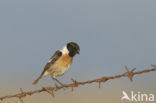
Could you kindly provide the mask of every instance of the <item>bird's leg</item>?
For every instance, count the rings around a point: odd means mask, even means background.
[[[54,82],[56,89],[58,86],[56,82],[57,81],[61,86],[65,87],[62,83],[55,78],[51,78],[55,81]],[[64,88],[63,88],[64,90],[66,89]]]
[[[59,80],[58,81],[54,75],[51,75],[51,77],[53,80],[56,87],[57,89],[58,85],[56,84],[59,83],[62,87],[65,87],[64,83],[63,85]],[[63,89],[64,89],[65,88],[63,88]],[[56,83],[56,82],[57,82],[57,83]]]
[[[60,81],[55,78],[53,79],[58,82],[61,86],[65,87],[65,85],[60,82]]]
[[[58,86],[55,79],[53,78],[52,78],[54,82],[55,87],[57,88]]]

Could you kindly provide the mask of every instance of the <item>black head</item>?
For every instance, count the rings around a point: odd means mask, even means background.
[[[74,56],[77,54],[79,54],[80,49],[78,44],[74,42],[71,42],[67,43],[67,48],[69,51],[69,56],[73,57]]]

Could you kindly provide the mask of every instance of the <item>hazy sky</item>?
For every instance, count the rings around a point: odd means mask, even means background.
[[[80,55],[77,55],[74,59],[73,64],[69,71],[63,76],[58,79],[61,81],[68,81],[72,78],[83,81],[88,79],[92,79],[103,76],[118,74],[124,72],[124,66],[127,65],[131,68],[135,67],[139,70],[150,68],[150,64],[156,64],[156,9],[156,0],[0,0],[0,77],[1,89],[9,86],[10,82],[13,87],[16,83],[23,87],[23,83],[26,83],[26,85],[31,86],[32,82],[39,76],[42,71],[45,64],[56,50],[62,48],[67,42],[74,41],[80,45]],[[137,81],[137,83],[145,78],[147,82],[144,81],[143,84],[147,84],[149,78],[150,79],[153,87],[156,86],[155,80],[154,80],[156,73],[149,73],[149,75],[145,75]],[[40,85],[52,84],[51,78],[46,78],[41,80],[39,84]]]

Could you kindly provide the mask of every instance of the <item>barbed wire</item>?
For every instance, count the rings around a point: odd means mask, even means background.
[[[149,69],[146,69],[141,71],[133,72],[137,69],[135,68],[134,68],[131,70],[129,70],[127,66],[125,66],[126,72],[118,75],[112,76],[107,76],[107,77],[105,76],[97,79],[85,81],[83,82],[79,82],[73,79],[71,79],[73,83],[67,84],[63,85],[65,86],[49,87],[42,87],[41,89],[32,91],[25,92],[21,89],[23,88],[20,88],[20,93],[15,94],[13,95],[9,95],[1,97],[0,98],[1,101],[5,99],[13,98],[15,97],[20,99],[21,103],[23,103],[23,102],[22,98],[26,97],[28,95],[30,96],[37,93],[46,92],[53,96],[54,98],[54,92],[55,92],[61,89],[66,88],[72,88],[72,92],[74,89],[74,88],[79,86],[82,85],[94,83],[99,83],[99,88],[101,88],[101,83],[103,83],[109,80],[113,79],[117,79],[123,77],[128,77],[132,82],[133,80],[134,75],[145,73],[149,72],[156,71],[156,65],[152,65],[153,68]]]

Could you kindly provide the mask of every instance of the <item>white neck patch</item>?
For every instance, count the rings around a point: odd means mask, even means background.
[[[64,46],[60,51],[64,54],[68,54],[69,52],[66,46]]]

